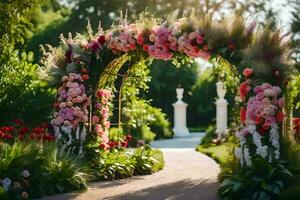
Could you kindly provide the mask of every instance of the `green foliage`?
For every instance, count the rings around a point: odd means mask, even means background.
[[[98,160],[94,162],[94,167],[97,172],[98,178],[107,180],[115,179],[126,178],[130,177],[134,175],[144,175],[153,173],[162,169],[164,165],[163,156],[161,151],[157,150],[153,150],[150,146],[146,145],[136,149],[119,150],[115,149],[111,151],[102,153]]]
[[[203,145],[207,145],[211,144],[212,140],[216,137],[216,132],[215,134],[216,129],[216,125],[210,125],[206,128],[205,133],[206,133],[201,139],[201,143],[199,144]]]
[[[0,124],[7,124],[14,119],[18,118],[23,120],[28,124],[32,126],[40,123],[48,121],[52,110],[52,103],[54,100],[54,90],[48,89],[44,83],[40,81],[37,73],[38,65],[32,63],[33,61],[33,54],[31,53],[19,52],[17,49],[10,52],[5,64],[0,67],[0,86],[1,84],[0,93],[0,112],[5,113],[5,117],[1,117]]]
[[[115,150],[116,151],[108,152],[104,152],[101,156],[99,162],[99,166],[98,175],[100,179],[110,179],[108,180],[114,179],[127,178],[133,176],[134,169],[134,165],[132,161],[128,152]]]
[[[27,170],[30,172],[30,176],[27,181],[31,183],[28,191],[30,198],[53,194],[57,192],[62,192],[81,189],[85,189],[87,180],[91,177],[89,171],[79,162],[80,158],[70,156],[62,150],[58,153],[55,143],[46,143],[44,144],[35,142],[27,143],[16,142],[12,145],[4,144],[0,144],[0,179],[9,178],[14,181],[24,181],[21,175],[23,170]],[[10,196],[10,199],[14,199],[14,196]]]
[[[29,20],[32,9],[40,0],[16,0],[14,1],[0,1],[0,31],[1,29],[0,36],[0,63],[5,62],[7,54],[6,53],[12,49],[16,44],[24,42],[23,36],[25,31],[30,25],[30,20]]]
[[[300,18],[299,14],[300,10],[300,2],[296,0],[290,0],[291,6],[293,7],[292,14],[292,18],[291,29],[292,39],[294,50],[293,57],[296,63],[296,66],[299,71],[300,69],[300,38],[299,40],[300,32]]]
[[[56,152],[56,154],[53,161],[48,164],[50,165],[46,165],[45,168],[47,172],[46,176],[50,178],[50,180],[52,187],[54,187],[56,192],[65,192],[77,190],[82,190],[87,188],[87,180],[91,179],[90,172],[87,167],[86,167],[74,156],[69,155],[64,152],[64,150],[61,150],[61,152]]]
[[[149,145],[145,145],[135,150],[135,152],[132,158],[134,160],[135,166],[134,170],[134,174],[139,175],[151,174],[155,172],[157,169],[154,168],[154,166],[160,164],[161,161],[158,160],[153,157],[153,152],[150,146]]]
[[[278,198],[280,193],[284,189],[286,181],[290,179],[292,175],[288,169],[280,162],[270,164],[266,160],[262,159],[254,159],[252,166],[241,173],[232,176],[224,180],[218,189],[218,193],[221,199],[243,199],[262,200]]]

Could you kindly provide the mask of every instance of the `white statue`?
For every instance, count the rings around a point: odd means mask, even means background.
[[[216,84],[217,88],[218,99],[216,102],[216,107],[217,105],[216,112],[216,116],[217,128],[216,133],[218,134],[218,138],[221,138],[221,135],[227,133],[227,107],[228,103],[226,99],[224,99],[226,92],[226,90],[224,86],[224,83],[220,81],[219,80]]]

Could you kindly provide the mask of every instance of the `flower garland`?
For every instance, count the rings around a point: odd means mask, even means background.
[[[100,146],[103,149],[108,150],[109,148],[108,141],[109,143],[109,136],[108,138],[110,125],[109,117],[110,103],[112,98],[112,94],[110,90],[104,89],[102,89],[97,91],[95,95],[98,103],[95,104],[96,110],[95,114],[93,115],[92,120],[94,127],[95,132],[99,135],[101,139]]]
[[[273,86],[267,82],[254,87],[254,81],[250,79],[253,73],[252,69],[246,68],[243,73],[247,80],[241,84],[239,89],[240,95],[245,107],[242,107],[240,114],[240,119],[244,126],[241,131],[237,131],[236,135],[240,140],[240,149],[236,149],[236,155],[240,160],[242,167],[245,162],[247,166],[251,166],[252,161],[251,160],[253,157],[258,156],[267,159],[271,162],[275,159],[280,159],[279,127],[284,118],[282,111],[284,104],[281,88],[277,86]]]

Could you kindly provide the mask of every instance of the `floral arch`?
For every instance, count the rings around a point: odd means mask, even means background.
[[[256,31],[254,22],[247,27],[242,18],[226,19],[219,21],[214,21],[209,17],[192,15],[188,17],[176,20],[161,21],[150,17],[143,16],[137,22],[129,24],[123,18],[118,25],[114,25],[108,30],[100,29],[95,35],[88,27],[88,36],[77,34],[73,39],[71,35],[67,39],[62,37],[62,46],[55,48],[50,47],[43,60],[45,66],[43,73],[50,83],[55,84],[58,88],[54,117],[52,121],[57,137],[64,145],[74,148],[76,152],[98,156],[99,148],[108,148],[109,110],[116,76],[124,64],[129,62],[126,71],[130,72],[136,64],[153,59],[174,60],[178,63],[184,62],[188,59],[201,58],[210,61],[214,59],[224,59],[240,79],[239,95],[241,108],[240,113],[240,127],[236,134],[240,141],[240,148],[236,150],[236,154],[242,166],[250,166],[253,158],[259,157],[271,162],[280,158],[280,138],[289,131],[281,129],[284,116],[290,113],[284,113],[284,95],[292,69],[289,57],[290,53],[289,42],[279,30],[273,31],[266,29]],[[108,64],[103,66],[96,65],[99,60]],[[108,55],[112,56],[114,60],[106,60]],[[285,126],[290,124],[286,119]]]

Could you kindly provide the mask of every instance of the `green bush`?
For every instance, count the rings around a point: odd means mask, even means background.
[[[170,127],[170,123],[166,117],[166,114],[162,113],[161,109],[153,107],[152,106],[149,110],[149,112],[153,114],[153,116],[154,120],[150,122],[150,127],[151,131],[155,133],[155,139],[159,139],[172,138],[173,136],[173,132],[172,132]]]
[[[139,175],[151,174],[155,172],[155,170],[154,166],[160,163],[161,162],[153,157],[153,152],[151,151],[151,147],[148,145],[146,145],[142,147],[135,150],[135,152],[132,158],[134,160],[135,166],[134,170],[134,174]]]
[[[21,185],[16,188],[15,185],[11,185],[6,195],[8,195],[10,200],[19,199],[20,192],[24,192],[28,193],[30,198],[35,198],[60,192],[64,192],[74,190],[85,189],[87,180],[91,177],[89,171],[79,162],[80,158],[71,156],[67,154],[62,150],[58,152],[57,148],[55,143],[47,143],[43,144],[38,142],[23,143],[21,142],[16,142],[12,145],[6,144],[0,144],[0,178],[3,179],[9,178],[12,182],[16,182]],[[28,177],[23,175],[24,170],[28,172]]]
[[[216,137],[216,132],[215,134],[216,129],[216,125],[214,124],[215,125],[210,125],[206,128],[205,133],[206,133],[201,139],[201,143],[199,144],[203,145],[207,145],[211,144],[212,140]]]
[[[93,168],[97,171],[97,175],[99,179],[104,180],[108,180],[126,178],[130,177],[134,175],[142,175],[151,174],[162,169],[164,165],[163,156],[161,151],[157,150],[153,150],[149,145],[146,145],[136,149],[114,149],[110,151],[103,152],[99,157],[99,159],[93,162]]]
[[[39,66],[33,63],[33,54],[29,53],[21,52],[17,50],[10,51],[10,53],[5,65],[0,67],[0,113],[5,113],[5,117],[1,117],[0,124],[7,124],[14,119],[24,119],[27,125],[33,126],[49,120],[53,109],[52,104],[54,101],[54,90],[48,89],[44,83],[40,81],[37,71]]]
[[[218,193],[221,199],[226,199],[230,200],[232,199],[259,200],[274,199],[278,198],[281,192],[285,187],[287,182],[292,176],[289,170],[280,162],[275,163],[271,164],[267,161],[263,159],[253,159],[252,166],[246,169],[240,173],[231,176],[224,180],[218,189]]]

